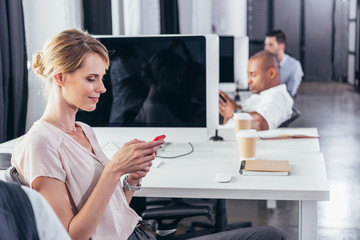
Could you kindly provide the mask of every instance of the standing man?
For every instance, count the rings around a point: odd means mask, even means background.
[[[285,34],[282,30],[269,30],[266,34],[264,45],[264,49],[274,54],[277,58],[280,64],[280,77],[281,83],[287,84],[286,85],[287,90],[292,97],[294,97],[301,82],[303,75],[304,75],[302,69],[300,62],[294,58],[285,53],[286,44],[287,38]]]

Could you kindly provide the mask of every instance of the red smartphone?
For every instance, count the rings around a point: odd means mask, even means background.
[[[166,137],[166,135],[161,135],[156,137],[152,140],[154,141],[157,141]]]

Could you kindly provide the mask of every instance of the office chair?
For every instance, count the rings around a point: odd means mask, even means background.
[[[193,230],[197,227],[203,228],[204,230],[203,232],[208,234],[210,233],[221,232],[235,229],[240,228],[244,228],[251,227],[253,223],[246,221],[242,222],[238,222],[230,224],[227,223],[226,203],[226,199],[215,199],[215,202],[213,208],[215,212],[215,223],[193,222],[191,225],[192,230]],[[210,200],[205,200],[208,201]]]
[[[5,170],[9,167],[11,166],[11,153],[0,153],[0,170]]]
[[[212,207],[214,214],[214,221],[210,215],[207,222],[192,221],[190,226],[187,232],[178,239],[185,239],[197,236],[207,235],[209,234],[231,230],[241,228],[251,227],[252,223],[247,221],[228,224],[227,222],[226,203],[226,199],[196,199],[196,205],[200,200],[200,204],[212,205]],[[195,206],[192,199],[173,198],[171,199],[165,199],[148,201],[147,204],[151,206],[151,205],[164,206],[160,208],[183,207],[190,207]],[[196,230],[200,228],[202,230]]]
[[[156,220],[158,226],[156,230],[156,239],[160,240],[177,239],[175,240],[187,239],[195,237],[210,234],[206,231],[195,231],[188,233],[183,234],[175,237],[176,231],[178,225],[181,220],[188,217],[205,216],[210,217],[211,213],[210,207],[206,206],[175,206],[173,207],[167,207],[153,208],[145,210],[142,214],[143,220]]]
[[[301,116],[301,112],[298,110],[294,108],[292,108],[292,114],[290,118],[282,123],[279,127],[288,127],[289,124],[293,122]]]
[[[6,182],[14,183],[25,186],[28,186],[25,182],[22,177],[18,172],[14,166],[10,166],[5,172],[5,178]]]
[[[175,238],[176,230],[179,222],[183,219],[189,217],[201,216],[205,216],[209,218],[211,215],[211,209],[206,206],[176,206],[172,207],[165,207],[149,209],[146,210],[141,214],[145,224],[147,220],[156,220],[158,225],[156,232],[156,238],[160,240],[175,239],[186,239],[189,235],[186,236],[186,238]],[[6,182],[15,183],[21,185],[28,186],[25,182],[22,177],[14,166],[10,166],[5,172],[5,178]],[[205,235],[199,232],[194,232],[191,236],[193,237],[198,236]],[[167,222],[173,220],[169,223]]]

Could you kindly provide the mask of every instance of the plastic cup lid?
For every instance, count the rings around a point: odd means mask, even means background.
[[[234,118],[236,120],[251,120],[252,118],[252,116],[248,113],[241,112],[239,113],[234,113],[233,119]]]
[[[236,137],[239,138],[250,138],[257,137],[257,131],[254,129],[248,129],[246,130],[242,130],[238,131]]]

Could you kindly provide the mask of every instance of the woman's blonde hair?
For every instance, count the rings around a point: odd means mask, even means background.
[[[86,32],[75,29],[69,29],[61,32],[48,40],[45,44],[42,51],[37,51],[34,57],[32,66],[35,73],[45,80],[46,87],[45,88],[45,92],[46,94],[50,79],[55,67],[60,67],[63,73],[72,72],[79,68],[85,56],[90,53],[97,53],[103,59],[106,64],[107,69],[109,65],[109,59],[108,52],[105,46],[96,39]]]

